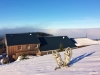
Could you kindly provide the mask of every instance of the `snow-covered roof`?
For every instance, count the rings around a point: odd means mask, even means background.
[[[74,40],[77,42],[76,45],[77,46],[89,45],[98,44],[98,41],[95,41],[91,39],[87,38],[75,38]]]

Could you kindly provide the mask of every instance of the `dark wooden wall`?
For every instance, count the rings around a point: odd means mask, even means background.
[[[32,54],[30,55],[35,54],[40,54],[40,49],[39,51],[40,44],[28,44],[26,45],[19,45],[11,46],[7,46],[7,53],[6,51],[7,55],[15,56],[13,57],[17,58],[19,55],[26,54]],[[27,49],[26,46],[29,45],[30,47],[30,49]],[[21,46],[21,50],[18,50],[18,46]],[[38,45],[38,48],[35,48],[36,45]]]
[[[18,45],[12,46],[8,46],[8,55],[14,55],[16,53],[25,51],[34,50],[35,52],[36,48],[35,50],[35,45],[38,45],[36,44],[26,44],[30,46],[30,49],[28,49],[27,50],[26,45]],[[21,46],[22,49],[20,50],[18,50],[18,46]]]

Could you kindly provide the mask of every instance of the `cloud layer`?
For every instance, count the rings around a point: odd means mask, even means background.
[[[86,37],[86,33],[87,33],[87,37],[93,39],[98,39],[99,38],[100,40],[100,33],[99,35],[100,29],[100,28],[94,28],[88,29],[90,28],[86,29],[43,29],[28,27],[20,27],[16,28],[8,28],[0,29],[0,35],[3,35],[13,33],[18,33],[31,32],[44,32],[52,34],[55,36],[67,36],[71,38],[80,37]]]

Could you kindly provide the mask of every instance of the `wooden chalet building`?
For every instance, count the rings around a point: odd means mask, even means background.
[[[11,56],[15,59],[17,59],[18,56],[24,54],[38,55],[40,55],[41,54],[39,49],[40,45],[40,42],[38,38],[35,33],[22,33],[18,34],[6,34],[5,38],[6,52],[8,56]]]
[[[72,48],[76,47],[75,43],[74,43],[66,36],[37,36],[36,33],[20,33],[18,34],[6,34],[5,38],[6,52],[7,55],[15,59],[15,60],[17,59],[19,55],[25,54],[30,55],[40,55],[44,53],[45,52],[53,51],[54,50],[58,50],[59,47],[62,42],[63,48],[71,47]]]

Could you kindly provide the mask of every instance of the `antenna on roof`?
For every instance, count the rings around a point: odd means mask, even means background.
[[[87,28],[86,30],[86,39],[87,37]]]

